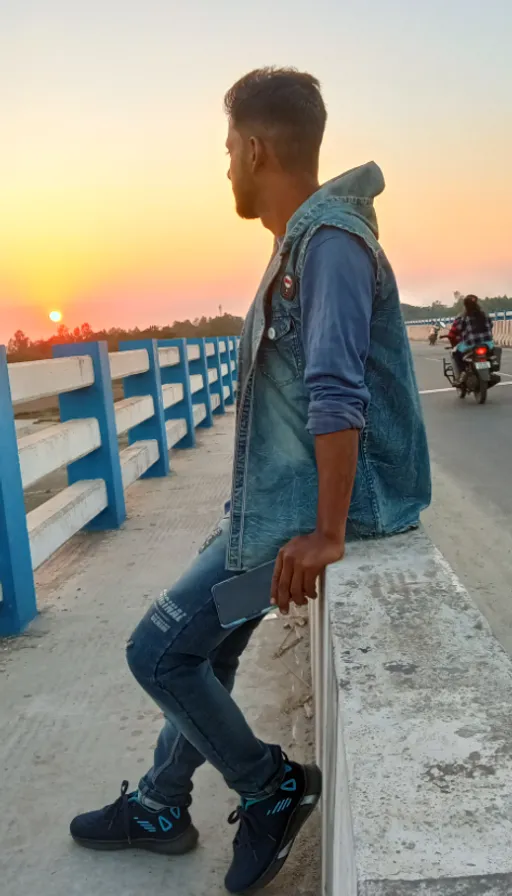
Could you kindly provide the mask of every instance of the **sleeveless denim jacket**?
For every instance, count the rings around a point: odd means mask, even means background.
[[[398,290],[393,271],[378,241],[378,227],[372,199],[384,190],[383,175],[374,162],[349,171],[324,185],[299,208],[289,222],[283,242],[277,245],[245,322],[240,345],[236,427],[227,565],[230,570],[248,569],[274,558],[282,545],[296,535],[314,531],[316,524],[318,482],[313,436],[306,429],[309,398],[304,384],[304,359],[301,335],[300,280],[310,238],[322,226],[339,227],[363,241],[374,260],[376,279],[365,380],[371,397],[360,439],[358,465],[348,518],[347,538],[370,538],[402,532],[418,525],[420,512],[430,503],[431,488],[428,447],[408,338],[401,313]],[[286,272],[295,278],[296,290],[292,299],[282,298],[275,286]]]

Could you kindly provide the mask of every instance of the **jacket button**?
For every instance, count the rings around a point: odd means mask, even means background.
[[[270,327],[267,332],[267,335],[270,340],[275,340],[276,336],[276,332],[274,328],[272,327]]]

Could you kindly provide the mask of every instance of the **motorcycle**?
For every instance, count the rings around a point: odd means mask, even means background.
[[[502,351],[500,347],[489,348],[489,346],[483,344],[474,347],[463,354],[461,359],[463,368],[460,377],[457,377],[451,360],[443,359],[443,373],[453,387],[458,390],[459,398],[464,399],[466,395],[472,393],[479,404],[484,404],[487,398],[488,390],[499,383],[501,379],[497,372],[500,368]]]
[[[430,333],[428,338],[429,340],[429,344],[431,345],[435,345],[437,341],[438,335],[437,331],[434,333]]]

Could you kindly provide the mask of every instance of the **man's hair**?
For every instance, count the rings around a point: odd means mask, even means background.
[[[326,123],[327,115],[318,80],[311,75],[292,68],[265,67],[248,73],[232,86],[224,98],[225,110],[235,128],[255,128],[254,136],[258,136],[257,129],[265,132],[265,136],[272,141],[278,160],[284,169],[294,171],[302,169],[316,173],[318,166],[318,158]]]

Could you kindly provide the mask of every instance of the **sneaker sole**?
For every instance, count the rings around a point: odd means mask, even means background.
[[[245,889],[235,891],[233,896],[243,896],[257,891],[267,886],[279,874],[288,858],[298,834],[316,807],[320,799],[322,791],[322,774],[317,765],[305,765],[304,769],[306,778],[304,795],[292,814],[289,820],[287,827],[280,843],[275,857],[271,864],[258,880]]]
[[[94,850],[101,851],[113,851],[129,849],[143,849],[154,853],[168,855],[182,855],[191,851],[197,846],[199,834],[193,825],[186,829],[180,836],[168,841],[160,841],[138,838],[130,843],[127,841],[108,841],[92,840],[75,837],[73,837],[74,842],[83,847]]]

